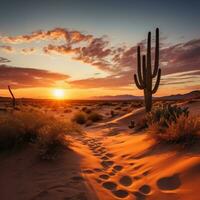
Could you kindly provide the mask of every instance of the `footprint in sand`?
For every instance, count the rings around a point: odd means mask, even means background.
[[[180,187],[181,186],[181,182],[178,174],[177,174],[167,177],[160,178],[157,182],[157,185],[159,189],[164,190],[174,190]]]
[[[123,167],[119,165],[116,165],[112,168],[117,171],[121,171],[123,168]]]
[[[106,161],[102,161],[101,164],[102,166],[107,168],[108,167],[112,166],[114,163],[115,162],[108,160],[104,160]]]
[[[146,175],[150,174],[150,170],[148,170],[142,173],[143,176],[148,176]]]
[[[128,196],[129,193],[125,190],[119,189],[121,190],[117,190],[113,191],[113,193],[116,197],[120,198],[124,198]]]
[[[139,192],[133,192],[133,194],[136,198],[136,200],[145,200],[146,198],[147,197],[143,194]]]
[[[95,179],[97,183],[102,183],[102,180],[101,180],[97,178]]]
[[[105,182],[101,185],[106,189],[111,190],[115,190],[117,186],[117,184],[113,182],[109,181],[107,182]]]
[[[121,185],[126,186],[130,186],[133,182],[131,177],[127,176],[122,176],[124,177],[121,177],[119,181]]]
[[[109,179],[109,175],[105,174],[103,174],[98,177],[105,180]]]
[[[93,170],[96,172],[102,172],[103,170],[99,168],[94,168]]]
[[[102,153],[95,153],[92,155],[100,157],[101,155],[102,157]]]
[[[112,158],[114,155],[111,153],[106,153],[105,155],[110,158]]]
[[[100,160],[106,160],[110,159],[106,156],[104,156],[100,158],[102,159]]]
[[[152,188],[148,185],[142,185],[139,189],[140,192],[144,194],[146,194],[150,193],[151,189]]]

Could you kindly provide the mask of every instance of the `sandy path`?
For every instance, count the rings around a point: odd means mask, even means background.
[[[86,180],[92,192],[101,200],[113,200],[117,199],[134,200],[153,200],[157,199],[166,200],[183,200],[188,199],[195,200],[199,199],[198,192],[198,186],[200,183],[200,151],[199,147],[193,149],[185,152],[178,150],[172,146],[168,146],[158,145],[154,146],[155,142],[149,137],[147,132],[137,134],[130,131],[131,130],[127,128],[128,120],[140,117],[143,113],[143,109],[139,109],[107,124],[97,125],[86,130],[86,135],[79,138],[80,143],[82,143],[81,151],[84,157],[82,164],[81,162],[82,175]],[[117,135],[109,133],[114,131]]]

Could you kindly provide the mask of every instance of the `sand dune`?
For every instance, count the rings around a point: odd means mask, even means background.
[[[38,161],[35,156],[29,156],[34,153],[29,149],[18,153],[14,155],[1,155],[0,176],[0,189],[1,199],[6,200],[23,200],[54,199],[77,200],[113,200],[117,199],[134,200],[178,200],[176,199],[184,200],[188,199],[193,200],[199,200],[200,170],[200,148],[195,146],[187,151],[179,150],[174,146],[159,145],[155,145],[155,141],[149,137],[148,131],[137,133],[127,127],[131,119],[137,120],[144,115],[144,108],[134,111],[105,123],[100,123],[85,129],[85,134],[72,139],[71,150],[67,150],[59,160],[51,163]],[[199,103],[189,104],[190,108],[194,113],[193,105],[197,110]]]

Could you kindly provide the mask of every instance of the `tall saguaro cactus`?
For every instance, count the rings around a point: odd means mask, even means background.
[[[156,31],[155,48],[155,52],[154,67],[152,70],[151,55],[151,32],[148,33],[147,48],[147,55],[142,55],[142,61],[141,58],[140,46],[138,46],[137,51],[137,76],[135,73],[134,76],[135,84],[139,89],[144,90],[144,96],[146,112],[147,112],[151,111],[152,105],[152,94],[156,93],[158,89],[160,81],[161,75],[161,69],[159,69],[159,30],[157,27]],[[153,78],[157,78],[156,79],[154,87],[152,83],[153,82]]]
[[[8,89],[12,97],[12,103],[14,109],[16,105],[16,101],[13,93],[10,86],[8,84]]]

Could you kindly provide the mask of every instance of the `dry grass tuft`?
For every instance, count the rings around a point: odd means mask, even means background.
[[[68,135],[72,135],[80,132],[79,128],[70,122],[62,121],[57,118],[50,116],[38,111],[26,112],[28,111],[13,111],[15,112],[10,112],[0,116],[0,151],[11,150],[21,148],[31,143],[36,145],[38,149],[39,154],[42,159],[51,159],[55,158],[58,152],[62,149],[66,148],[68,144],[66,137]]]
[[[100,114],[95,112],[92,112],[88,114],[88,120],[93,122],[97,122],[102,120],[103,116],[102,118],[102,114],[101,116]]]
[[[87,120],[87,116],[85,112],[81,111],[76,113],[75,113],[72,119],[72,121],[73,121],[79,124],[85,124]]]
[[[193,145],[194,144],[199,141],[200,137],[200,122],[198,118],[197,117],[189,116],[182,116],[178,118],[177,117],[176,121],[170,123],[167,127],[163,127],[158,123],[151,124],[149,127],[149,130],[150,132],[157,141],[162,142],[173,144],[178,144],[184,147]]]
[[[75,113],[72,119],[72,121],[73,121],[79,124],[86,124],[87,126],[88,122],[91,126],[91,123],[97,122],[102,120],[103,118],[103,116],[96,112],[92,111],[88,113],[86,113],[82,111]]]

